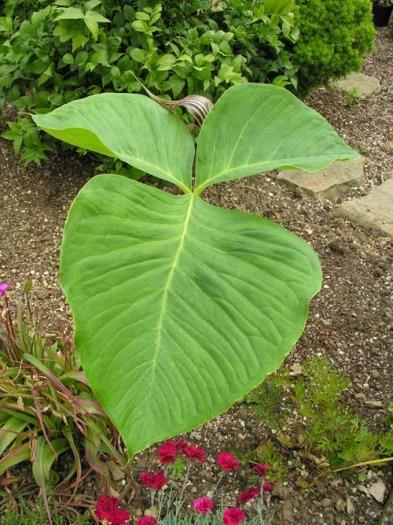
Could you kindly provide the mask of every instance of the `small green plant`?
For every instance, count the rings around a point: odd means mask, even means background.
[[[278,447],[271,441],[267,441],[258,447],[254,454],[254,459],[259,463],[268,464],[270,468],[265,477],[269,480],[273,480],[277,482],[282,482],[288,479],[289,472],[288,471],[287,461],[284,454],[282,454]]]
[[[359,104],[360,100],[361,100],[361,96],[358,89],[354,87],[355,88],[351,88],[346,94],[346,98],[349,104],[351,105],[355,105]]]
[[[318,259],[309,245],[285,229],[261,217],[216,207],[202,199],[201,194],[210,185],[284,167],[317,170],[338,159],[354,158],[358,154],[348,147],[325,120],[285,89],[271,85],[241,84],[225,92],[204,120],[198,136],[196,153],[193,137],[186,125],[154,100],[141,95],[103,94],[72,102],[47,114],[34,116],[36,124],[53,136],[64,141],[117,159],[178,187],[182,194],[176,195],[121,176],[101,175],[94,178],[82,189],[72,206],[65,226],[61,259],[61,283],[73,310],[76,327],[75,342],[88,379],[100,403],[125,439],[128,453],[132,455],[155,442],[191,429],[226,410],[278,367],[304,328],[309,302],[321,286],[321,271]]]
[[[299,446],[317,457],[321,458],[321,464],[337,468],[390,456],[393,451],[393,435],[392,431],[379,434],[370,430],[367,423],[345,406],[342,400],[342,393],[350,387],[350,383],[343,373],[337,372],[328,360],[317,357],[306,360],[302,371],[303,377],[294,381],[280,380],[284,402],[278,400],[278,396],[270,400],[263,399],[263,390],[260,389],[254,392],[252,400],[256,413],[262,415],[266,421],[275,421],[275,413],[283,414],[283,404],[287,410],[285,420],[280,419],[280,424],[286,427],[279,436],[280,446]],[[291,415],[294,408],[303,418],[295,421]]]
[[[74,351],[69,341],[40,335],[31,309],[29,297],[31,284],[26,283],[22,300],[16,306],[16,320],[12,317],[7,295],[10,286],[4,283],[0,285],[0,299],[3,303],[0,319],[0,476],[23,462],[31,462],[32,476],[41,490],[48,511],[47,493],[57,490],[57,494],[71,501],[82,479],[83,462],[85,457],[90,467],[110,483],[111,476],[124,476],[125,461],[116,446],[117,435],[94,398]],[[69,454],[71,461],[63,463],[60,476],[54,465],[63,454]]]

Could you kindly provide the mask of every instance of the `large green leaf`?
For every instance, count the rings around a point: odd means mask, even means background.
[[[217,183],[279,168],[297,168],[309,171],[316,171],[325,167],[334,161],[354,158],[358,154],[348,147],[321,115],[306,106],[287,90],[272,85],[242,84],[231,88],[224,93],[205,120],[199,136],[196,163],[196,192],[200,193],[207,186]]]
[[[222,412],[276,369],[298,338],[304,327],[310,298],[320,289],[321,271],[316,255],[305,242],[278,225],[260,217],[215,207],[194,195],[175,196],[120,176],[103,175],[93,178],[82,190],[72,205],[65,229],[61,262],[61,283],[73,310],[76,327],[76,344],[89,381],[99,401],[121,433],[131,454],[159,440],[193,428]]]
[[[70,144],[122,160],[127,163],[154,176],[176,184],[185,192],[191,191],[192,166],[194,155],[194,146],[192,136],[185,124],[150,98],[141,95],[104,93],[71,102],[47,114],[34,115],[33,118],[37,125],[53,136]]]

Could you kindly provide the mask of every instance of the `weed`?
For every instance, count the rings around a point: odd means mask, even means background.
[[[343,392],[350,387],[350,382],[346,376],[336,370],[327,359],[316,357],[308,360],[304,365],[301,377],[291,383],[282,373],[269,379],[270,384],[262,385],[248,397],[247,402],[251,402],[257,415],[264,418],[275,429],[279,426],[282,431],[277,435],[281,446],[288,447],[299,446],[308,452],[323,458],[323,464],[328,463],[331,467],[339,468],[356,463],[375,460],[391,455],[393,451],[393,432],[378,433],[370,430],[366,422],[346,406],[342,399]],[[264,453],[262,458],[271,464],[274,472],[275,457],[271,454],[278,448],[271,444]],[[276,479],[280,479],[279,468],[275,474]],[[294,417],[293,413],[298,413],[301,417]]]
[[[360,93],[358,89],[354,87],[355,88],[351,88],[347,93],[346,91],[346,98],[347,102],[351,105],[357,105],[361,101],[361,97]]]

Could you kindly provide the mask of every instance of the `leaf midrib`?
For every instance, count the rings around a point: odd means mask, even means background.
[[[160,312],[156,328],[157,332],[156,341],[152,363],[151,374],[151,378],[148,386],[148,390],[146,395],[146,399],[151,396],[152,388],[154,384],[161,345],[163,325],[167,311],[167,306],[168,296],[178,264],[180,256],[183,250],[192,213],[194,203],[196,196],[191,193],[189,204],[185,218],[183,229],[179,239],[179,244],[174,256],[173,261],[166,280],[163,292],[160,308]],[[146,424],[146,417],[143,420],[143,428]]]

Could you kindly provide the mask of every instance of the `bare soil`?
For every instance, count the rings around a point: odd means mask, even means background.
[[[377,76],[382,86],[381,92],[353,106],[342,94],[325,88],[317,90],[307,98],[307,103],[324,115],[333,125],[341,136],[365,156],[366,180],[364,186],[353,189],[341,196],[321,203],[304,196],[300,197],[278,183],[273,174],[256,176],[224,185],[215,186],[206,192],[206,198],[214,204],[261,214],[280,223],[308,241],[318,253],[324,270],[324,284],[321,292],[312,303],[309,321],[303,336],[286,362],[287,367],[316,354],[326,356],[340,370],[348,375],[353,385],[346,398],[350,406],[369,421],[372,428],[383,428],[388,404],[393,401],[393,239],[368,231],[337,214],[337,206],[344,199],[363,195],[382,182],[393,169],[393,35],[390,27],[379,29],[376,51],[365,60],[364,73]],[[64,221],[70,204],[80,188],[95,172],[90,157],[80,158],[68,153],[51,158],[42,168],[32,167],[24,168],[15,157],[8,141],[0,140],[0,281],[11,282],[18,291],[26,278],[32,278],[35,286],[35,306],[48,333],[56,331],[71,334],[72,328],[71,317],[58,283],[59,249]],[[279,488],[271,503],[275,511],[274,525],[323,525],[376,524],[384,506],[365,494],[364,487],[382,479],[389,490],[392,482],[392,472],[388,467],[365,469],[366,480],[360,481],[357,472],[338,478],[321,474],[312,463],[294,451],[288,453],[289,478]],[[240,405],[191,434],[194,441],[213,453],[231,447],[247,452],[275,435],[246,406]],[[199,495],[209,483],[213,467],[209,464],[202,469],[197,470],[190,480]],[[148,451],[138,459],[139,466],[149,463],[153,453]],[[369,408],[373,401],[380,401],[382,408]]]

